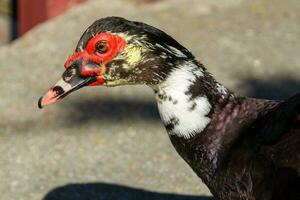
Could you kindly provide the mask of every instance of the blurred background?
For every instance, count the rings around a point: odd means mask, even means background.
[[[177,154],[171,144],[159,118],[152,91],[145,86],[137,86],[110,88],[85,88],[69,96],[63,101],[42,110],[37,109],[37,100],[60,76],[64,70],[63,63],[73,51],[83,31],[95,20],[107,16],[120,16],[133,20],[142,21],[164,30],[193,52],[196,56],[220,82],[238,94],[261,98],[282,99],[300,91],[300,0],[184,0],[113,0],[0,0],[0,67],[1,71],[0,92],[0,187],[1,199],[29,200],[74,200],[131,199],[178,200],[211,199],[209,191]]]

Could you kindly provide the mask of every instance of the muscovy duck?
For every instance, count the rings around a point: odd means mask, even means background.
[[[73,91],[85,86],[112,86],[136,84],[142,84],[150,86],[155,94],[160,115],[175,149],[209,188],[216,199],[229,200],[253,200],[300,199],[300,93],[284,101],[264,100],[238,96],[218,82],[207,71],[203,65],[196,60],[193,54],[171,37],[162,31],[149,25],[139,22],[131,21],[118,17],[108,17],[96,21],[86,30],[80,39],[74,53],[64,64],[66,69],[60,81],[38,100],[40,108],[61,99]]]

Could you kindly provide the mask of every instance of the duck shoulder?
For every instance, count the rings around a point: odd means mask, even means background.
[[[271,109],[254,123],[254,127],[257,129],[259,137],[259,142],[265,151],[274,162],[278,165],[282,167],[286,167],[294,169],[300,177],[300,93],[299,93],[279,103],[278,105]]]

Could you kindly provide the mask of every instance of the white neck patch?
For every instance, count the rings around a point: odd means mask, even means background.
[[[190,138],[196,134],[204,130],[204,129],[209,123],[211,119],[207,116],[211,109],[211,105],[208,100],[206,96],[200,96],[191,100],[191,95],[186,93],[192,84],[193,84],[197,77],[203,76],[202,69],[190,62],[186,62],[184,65],[172,71],[166,80],[158,86],[158,91],[156,97],[161,118],[165,125],[171,125],[173,129],[168,130],[168,134],[180,136],[178,137]]]

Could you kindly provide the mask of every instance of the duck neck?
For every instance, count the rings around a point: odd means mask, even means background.
[[[196,61],[181,61],[168,75],[164,81],[159,84],[155,90],[158,107],[161,118],[170,136],[174,135],[186,139],[193,138],[196,134],[201,134],[210,123],[212,115],[216,106],[225,102],[233,95],[229,90],[215,80],[205,69],[201,64]]]
[[[201,64],[196,61],[183,61],[167,75],[166,79],[162,82],[154,89],[156,96],[159,112],[162,120],[166,128],[172,143],[179,154],[191,167],[196,173],[209,187],[214,192],[213,188],[210,184],[217,168],[219,149],[215,144],[219,144],[220,137],[214,131],[215,117],[218,112],[231,100],[235,98],[232,92],[216,81],[205,69]]]

